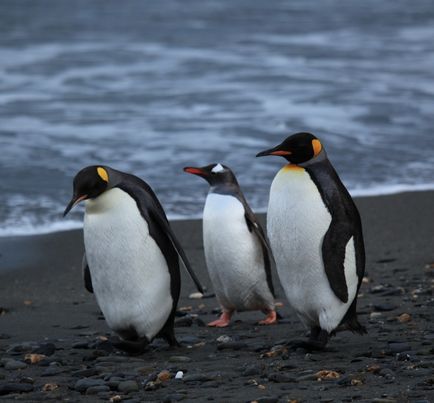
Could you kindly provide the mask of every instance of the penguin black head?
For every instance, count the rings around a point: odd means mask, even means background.
[[[302,164],[312,159],[317,156],[323,151],[323,147],[319,139],[310,133],[304,132],[300,132],[287,137],[282,143],[273,148],[260,152],[255,156],[258,157],[271,155],[282,156],[288,161],[293,164]]]
[[[238,184],[235,176],[231,169],[225,165],[218,163],[214,163],[203,167],[185,167],[184,170],[185,172],[199,176],[203,178],[212,186],[216,186],[224,184]]]
[[[73,196],[66,208],[63,215],[66,216],[71,209],[77,204],[83,200],[96,198],[109,188],[109,175],[107,167],[99,166],[90,166],[83,169],[77,173],[73,181]]]

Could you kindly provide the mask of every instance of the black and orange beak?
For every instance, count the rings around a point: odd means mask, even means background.
[[[88,195],[82,195],[80,196],[74,196],[68,204],[63,214],[63,217],[65,217],[74,206],[78,204],[82,201],[88,198]]]
[[[292,154],[291,151],[287,150],[284,150],[280,149],[281,145],[280,143],[279,145],[273,148],[260,152],[255,156],[258,157],[273,155],[276,156],[281,156],[285,157],[290,155]]]
[[[194,167],[185,167],[183,170],[188,173],[204,177],[208,176],[208,173],[204,170],[202,168]]]

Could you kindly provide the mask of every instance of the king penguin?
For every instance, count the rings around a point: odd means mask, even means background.
[[[118,171],[107,166],[89,166],[78,172],[73,181],[73,197],[65,209],[64,216],[79,202],[85,201],[84,234],[85,254],[83,260],[83,275],[86,289],[94,294],[108,325],[122,339],[114,346],[132,353],[141,353],[149,342],[155,337],[162,337],[172,346],[178,345],[174,332],[174,318],[180,291],[179,254],[199,290],[203,292],[202,288],[190,266],[183,250],[171,229],[162,206],[150,186],[138,177]]]
[[[274,303],[274,292],[272,283],[269,247],[262,229],[246,200],[231,169],[221,164],[213,164],[199,168],[191,167],[184,168],[185,172],[197,175],[205,179],[210,185],[203,213],[203,237],[206,262],[211,281],[218,301],[222,309],[222,313],[219,319],[209,323],[208,326],[219,327],[225,327],[229,325],[232,316],[235,311],[261,310],[268,316],[258,324],[266,325],[275,323],[277,319]]]
[[[365,256],[361,220],[356,206],[332,165],[320,140],[311,134],[302,132],[291,135],[276,147],[258,153],[257,157],[271,155],[284,157],[288,163],[276,175],[271,186],[267,217],[267,230],[276,263],[278,274],[288,300],[301,321],[310,331],[309,341],[294,341],[292,345],[312,349],[324,349],[330,337],[336,330],[347,329],[360,334],[366,333],[365,328],[358,322],[356,308],[358,291],[364,274]]]

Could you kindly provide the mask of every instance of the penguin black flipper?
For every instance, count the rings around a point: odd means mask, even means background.
[[[329,161],[326,159],[315,164],[309,165],[305,168],[312,180],[316,185],[321,195],[323,201],[331,215],[332,220],[323,240],[322,248],[322,252],[325,271],[331,288],[337,297],[345,304],[348,300],[348,290],[345,275],[345,270],[344,266],[346,247],[351,238],[353,237],[356,256],[356,271],[358,279],[358,288],[359,290],[364,273],[364,268],[365,262],[362,229],[360,216],[354,202]]]
[[[129,174],[127,178],[117,186],[130,194],[135,200],[143,217],[148,221],[152,220],[162,233],[164,233],[178,254],[189,274],[195,284],[198,291],[204,294],[205,291],[193,270],[187,258],[183,249],[172,230],[170,226],[164,210],[155,194],[149,185],[139,178]],[[133,185],[135,188],[140,187],[144,190],[138,194],[137,190],[133,193],[129,185]],[[160,248],[163,246],[156,240]]]
[[[82,264],[82,271],[83,275],[84,285],[86,289],[89,293],[93,293],[93,287],[90,272],[86,257],[86,254],[83,255]]]
[[[264,261],[264,266],[266,274],[266,278],[268,286],[273,296],[276,297],[272,280],[271,265],[272,254],[271,249],[267,240],[264,232],[256,217],[247,202],[243,198],[242,203],[244,206],[245,214],[245,218],[246,222],[249,232],[254,232],[260,242],[263,253]]]
[[[194,283],[198,291],[204,295],[205,291],[199,280],[193,270],[185,253],[183,249],[172,230],[167,220],[162,217],[157,210],[151,210],[150,214],[152,218],[157,224],[161,230],[165,232],[169,238],[181,259],[186,269]]]

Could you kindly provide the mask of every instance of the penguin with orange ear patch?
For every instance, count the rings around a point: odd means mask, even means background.
[[[162,337],[172,346],[178,345],[174,332],[174,318],[180,290],[179,256],[183,261],[200,292],[204,292],[192,270],[184,252],[171,229],[161,204],[148,184],[136,176],[115,170],[106,166],[89,166],[78,172],[74,179],[73,188],[73,196],[64,213],[65,216],[78,202],[85,201],[86,207],[84,226],[85,257],[83,263],[85,286],[89,291],[94,293],[109,327],[120,336],[121,341],[116,341],[115,346],[131,353],[140,353],[154,337]]]
[[[358,322],[356,310],[357,296],[365,270],[365,256],[361,220],[357,209],[350,195],[327,157],[325,150],[319,139],[309,133],[297,133],[285,139],[282,143],[271,149],[258,153],[256,157],[272,155],[283,157],[288,162],[276,175],[271,186],[267,217],[267,229],[280,280],[290,304],[304,325],[310,329],[310,340],[290,343],[295,347],[300,346],[311,350],[325,348],[331,334],[340,329],[347,329],[361,334],[366,333],[365,328]]]

